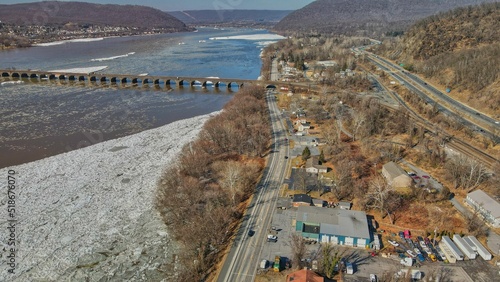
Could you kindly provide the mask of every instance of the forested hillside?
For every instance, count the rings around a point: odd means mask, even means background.
[[[65,24],[69,23],[76,24],[90,24],[142,28],[167,28],[179,31],[186,30],[185,24],[174,17],[162,11],[148,7],[133,5],[106,5],[78,2],[46,1],[48,2],[39,2],[9,5],[0,5],[0,22],[8,24],[14,24],[22,26],[35,25]]]
[[[401,39],[393,41],[388,41],[378,47],[377,52],[401,63],[407,68],[422,74],[428,79],[432,79],[442,86],[451,89],[450,95],[454,95],[473,106],[499,116],[500,106],[500,80],[499,76],[500,54],[500,3],[489,3],[480,5],[460,8],[423,19],[411,27]]]
[[[274,28],[275,31],[282,33],[312,32],[327,33],[368,35],[369,36],[377,35],[388,32],[400,32],[406,29],[409,25],[422,18],[439,12],[462,6],[485,2],[492,2],[492,0],[458,0],[454,1],[432,0],[318,0],[290,14],[278,23]]]

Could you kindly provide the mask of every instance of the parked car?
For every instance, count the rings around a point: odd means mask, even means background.
[[[251,230],[249,230],[248,235],[250,237],[252,237],[255,233],[255,231]]]
[[[416,255],[413,251],[409,250],[406,251],[408,254],[409,255],[413,258],[417,257],[416,256]]]
[[[267,234],[267,242],[277,242],[277,238],[278,240],[277,236],[269,234],[268,236]]]
[[[396,247],[399,246],[399,243],[395,242],[397,241],[388,240],[388,242],[392,245]]]
[[[404,236],[404,232],[403,231],[399,231],[399,237],[402,239],[406,238]]]
[[[425,237],[424,240],[425,244],[429,245],[430,243],[430,239],[427,237]]]
[[[370,274],[370,282],[377,282],[377,276],[374,274]]]

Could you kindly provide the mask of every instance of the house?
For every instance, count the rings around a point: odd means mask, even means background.
[[[299,206],[297,212],[295,221],[296,231],[303,237],[320,242],[364,248],[370,245],[372,236],[369,230],[367,217],[364,211],[320,208],[311,206]]]
[[[326,173],[327,171],[327,167],[319,164],[319,159],[317,156],[313,156],[307,160],[306,163],[306,172],[311,173],[316,173],[314,174],[322,173]]]
[[[312,203],[312,199],[309,195],[303,194],[295,194],[293,197],[292,205],[293,207],[306,206],[310,206]]]
[[[351,208],[351,203],[349,202],[339,202],[338,205],[339,209],[348,210],[352,209]]]
[[[311,127],[311,126],[310,122],[301,122],[298,126],[298,131],[306,131],[310,129]]]
[[[383,175],[386,179],[389,185],[390,185],[394,188],[406,187],[410,187],[412,183],[412,179],[400,166],[395,163],[391,161],[391,162],[385,164],[382,169],[382,173]]]
[[[286,281],[289,282],[324,282],[324,278],[313,271],[306,268],[300,270],[290,273],[292,274],[287,275]]]
[[[500,203],[487,194],[481,190],[477,190],[470,193],[468,193],[466,198],[465,203],[472,207],[473,209],[477,210],[484,220],[496,228],[500,227]]]

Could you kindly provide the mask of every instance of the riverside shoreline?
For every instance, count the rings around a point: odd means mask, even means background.
[[[196,138],[206,120],[218,112],[178,121],[129,136],[107,141],[77,150],[21,165],[0,169],[0,173],[5,179],[10,171],[16,171],[16,228],[17,244],[15,274],[8,273],[9,266],[2,262],[0,268],[0,281],[33,281],[37,280],[58,281],[101,281],[105,280],[128,281],[160,281],[175,273],[173,258],[177,247],[169,236],[167,228],[154,208],[154,200],[158,180],[167,167],[174,163],[183,146]],[[1,222],[0,230],[7,230],[7,189],[0,197]],[[8,232],[1,231],[1,243],[6,247]],[[1,258],[6,261],[6,254]]]

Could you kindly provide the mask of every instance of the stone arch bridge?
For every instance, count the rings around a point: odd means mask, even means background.
[[[238,79],[211,77],[178,77],[164,76],[142,75],[120,74],[83,73],[78,73],[54,71],[28,70],[0,70],[0,74],[2,78],[19,79],[23,79],[35,81],[49,80],[70,81],[83,81],[98,82],[102,85],[103,83],[107,84],[136,85],[163,85],[167,87],[171,85],[182,86],[199,86],[203,87],[212,86],[217,88],[222,87],[228,87],[226,88],[236,87],[240,88],[247,84],[253,84],[266,85],[266,87],[275,87],[283,85],[290,85],[290,83],[265,81],[242,79]]]

